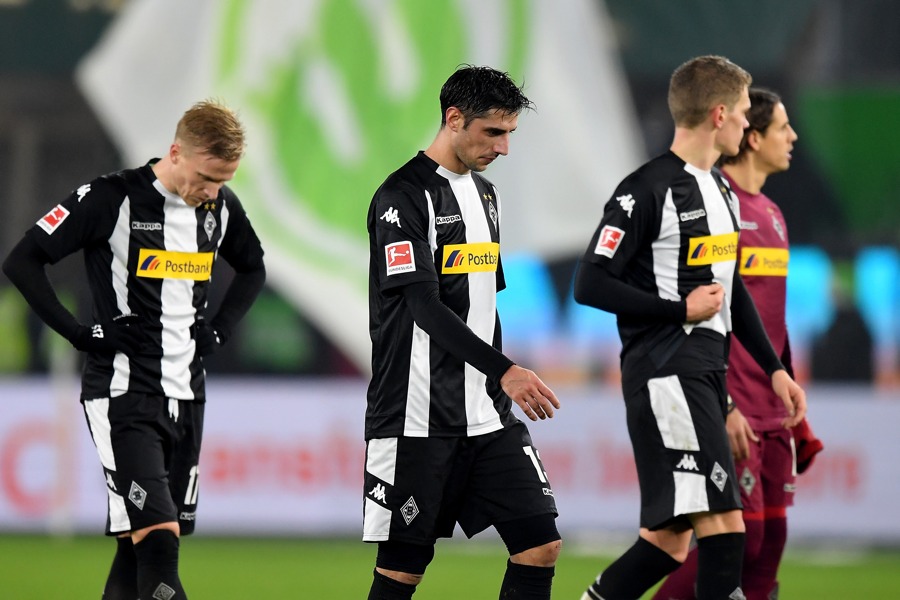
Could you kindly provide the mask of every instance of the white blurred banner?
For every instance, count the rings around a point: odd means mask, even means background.
[[[486,64],[508,72],[521,84],[538,109],[521,117],[510,154],[485,173],[499,186],[503,200],[503,252],[530,251],[549,259],[581,254],[617,181],[639,164],[643,150],[603,3],[596,0],[538,1],[430,0],[426,3],[367,0],[132,0],[78,69],[77,82],[131,167],[166,152],[180,114],[196,101],[216,96],[240,112],[248,130],[248,150],[232,186],[243,200],[266,249],[269,283],[310,318],[365,372],[369,369],[366,286],[368,251],[365,223],[368,204],[378,184],[432,140],[440,124],[439,89],[460,63]]]
[[[210,384],[200,482],[198,533],[313,535],[360,535],[362,513],[363,423],[365,384],[359,381],[251,380],[214,378]],[[106,503],[105,483],[77,400],[77,385],[52,388],[46,379],[0,380],[4,409],[0,413],[0,531],[67,531],[103,532]],[[810,388],[812,426],[826,446],[808,473],[799,476],[796,506],[790,511],[791,539],[835,537],[900,544],[900,520],[890,518],[900,497],[900,440],[895,431],[900,419],[900,396],[882,396],[868,388]],[[635,532],[638,513],[637,482],[624,420],[624,409],[617,389],[558,390],[563,406],[554,419],[529,425],[554,488],[560,512],[559,525],[564,534],[592,532],[618,534]]]

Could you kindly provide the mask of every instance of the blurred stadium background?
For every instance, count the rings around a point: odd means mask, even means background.
[[[538,110],[522,117],[510,155],[487,173],[504,195],[504,264],[510,289],[499,297],[508,353],[549,380],[565,404],[555,421],[532,428],[560,498],[560,526],[569,539],[615,544],[631,537],[637,514],[636,485],[617,384],[618,341],[612,317],[575,305],[570,296],[573,269],[615,184],[625,173],[668,146],[672,130],[665,99],[669,73],[695,54],[722,53],[751,71],[756,83],[781,92],[798,135],[791,171],[771,177],[765,190],[784,210],[792,243],[787,317],[799,377],[810,390],[810,420],[827,449],[799,482],[797,505],[791,513],[791,549],[844,540],[839,546],[900,548],[900,524],[894,508],[900,497],[900,359],[900,168],[900,40],[885,24],[900,22],[900,4],[891,0],[680,0],[672,3],[643,0],[431,0],[427,3],[361,0],[0,0],[0,251],[4,256],[25,230],[73,188],[99,174],[145,162],[166,149],[179,114],[194,101],[214,95],[240,110],[248,127],[249,151],[234,183],[266,247],[270,282],[226,351],[209,360],[211,402],[204,451],[204,498],[198,530],[202,535],[356,537],[358,528],[363,416],[368,357],[365,208],[382,178],[430,141],[438,125],[437,89],[459,62],[497,65],[524,83]],[[103,527],[103,483],[77,401],[78,356],[37,320],[5,278],[0,279],[0,541],[26,534],[93,534]],[[80,259],[70,257],[50,272],[55,286],[85,321],[90,309]],[[227,267],[214,276],[227,281]]]

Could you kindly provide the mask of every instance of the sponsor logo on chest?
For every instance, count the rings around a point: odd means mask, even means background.
[[[214,256],[213,252],[202,252],[194,253],[147,249],[143,248],[139,251],[137,277],[160,279],[185,279],[199,281],[205,281],[210,279]]]
[[[477,272],[496,272],[499,261],[499,244],[494,242],[485,243],[457,244],[444,246],[441,273],[446,274],[455,274]]]
[[[737,257],[738,233],[733,232],[726,234],[696,237],[689,240],[687,264],[692,266],[703,265],[708,265],[720,262],[735,261]]]
[[[741,275],[760,276],[771,276],[786,277],[788,273],[789,249],[779,248],[743,247],[741,251],[740,267],[739,271]]]

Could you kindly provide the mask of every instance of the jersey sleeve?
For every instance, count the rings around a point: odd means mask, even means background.
[[[264,252],[260,241],[251,223],[243,206],[237,197],[229,191],[226,200],[229,212],[228,224],[219,249],[219,255],[226,260],[235,271],[241,273],[255,271],[262,268]]]
[[[372,231],[372,260],[376,266],[379,288],[384,291],[417,282],[438,280],[431,241],[433,229],[431,225],[433,218],[429,200],[424,190],[413,190],[411,186],[384,186],[380,188],[373,199],[369,226]]]
[[[40,218],[30,230],[30,234],[41,249],[46,253],[52,264],[81,249],[108,240],[112,234],[116,223],[118,210],[123,198],[123,192],[107,178],[102,177],[80,186]]]
[[[659,204],[651,187],[644,185],[640,178],[632,176],[623,181],[606,204],[600,223],[594,233],[583,257],[584,261],[600,265],[615,277],[620,278],[638,251],[651,242],[653,233],[659,230]]]

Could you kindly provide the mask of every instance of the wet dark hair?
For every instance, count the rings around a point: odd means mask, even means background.
[[[749,90],[751,106],[746,116],[750,126],[745,130],[740,144],[738,153],[733,156],[721,156],[719,163],[724,164],[734,164],[740,161],[747,153],[749,134],[754,131],[764,134],[772,122],[774,109],[782,100],[780,96],[771,90],[759,87],[754,87]]]
[[[485,66],[480,67],[466,64],[460,66],[447,80],[442,87],[440,94],[441,114],[441,127],[446,123],[446,112],[449,107],[456,107],[464,116],[467,128],[472,120],[483,116],[493,110],[516,115],[527,109],[533,109],[534,105],[523,93],[521,87],[517,86],[508,74]]]

